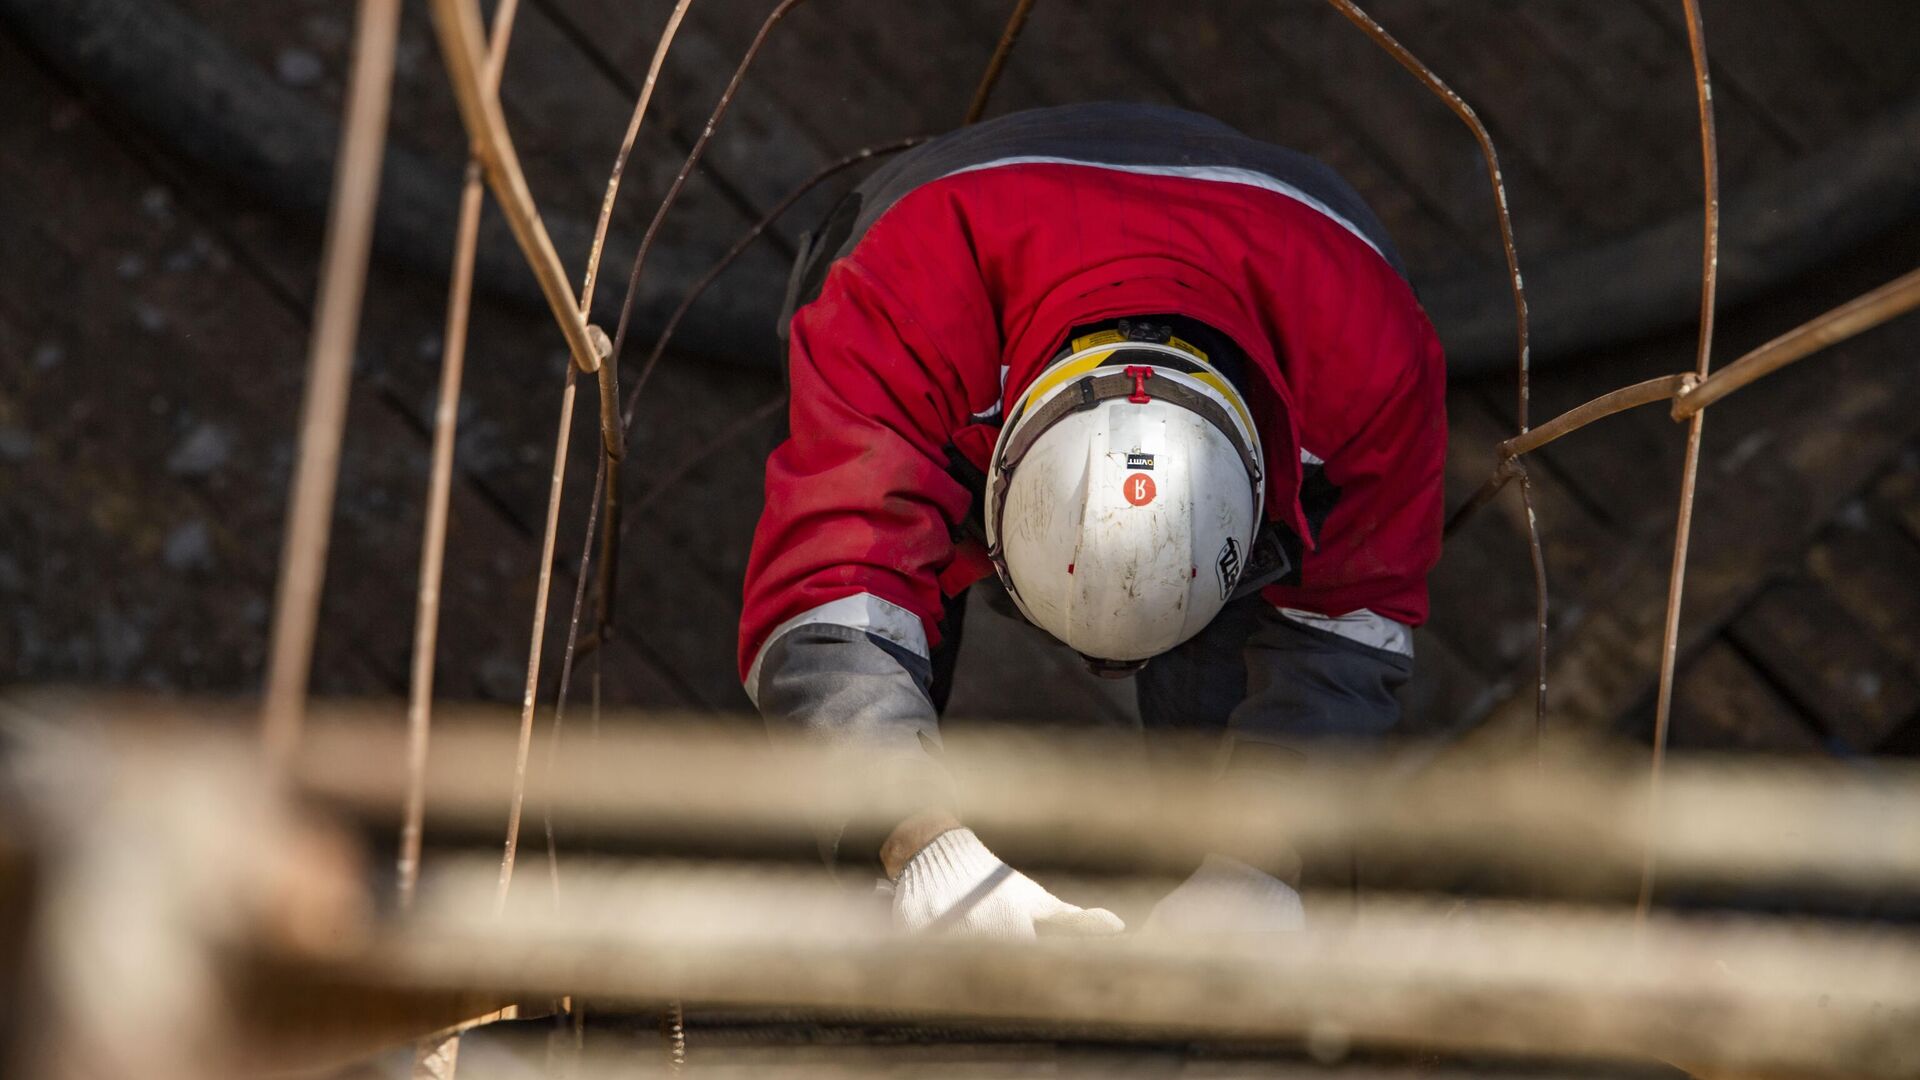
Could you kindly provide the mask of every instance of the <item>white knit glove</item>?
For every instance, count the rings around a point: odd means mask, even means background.
[[[1240,861],[1218,855],[1209,855],[1190,877],[1155,905],[1144,925],[1143,932],[1185,935],[1264,933],[1299,931],[1305,923],[1300,894],[1287,884]]]
[[[894,889],[893,919],[896,927],[912,932],[927,931],[1009,940],[1033,939],[1040,934],[1091,936],[1115,934],[1125,929],[1121,919],[1103,908],[1084,909],[1062,901],[993,855],[968,828],[955,828],[936,837],[904,866]]]

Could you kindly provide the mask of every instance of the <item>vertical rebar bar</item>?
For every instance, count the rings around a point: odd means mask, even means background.
[[[781,0],[763,21],[735,69],[683,163],[657,207],[636,250],[606,363],[617,367],[622,356],[646,261],[663,223],[704,154],[714,134],[771,32],[801,0]],[[601,530],[606,539],[595,598],[596,626],[595,641],[602,644],[611,631],[612,589],[618,571],[614,555],[621,518],[618,455],[609,444],[610,457]],[[626,428],[624,422],[618,424],[618,438],[624,443]],[[603,402],[603,428],[612,422]]]
[[[973,95],[961,126],[972,125],[981,119],[1009,57],[1031,13],[1035,0],[1017,0]]]
[[[533,720],[549,601],[556,539],[579,376],[575,367],[569,363],[565,373],[540,556],[514,772],[514,781],[495,902],[496,915],[504,910],[512,880],[524,803],[526,779],[531,748]]]
[[[579,306],[583,316],[590,312],[605,240],[626,167],[648,109],[664,62],[692,0],[678,0],[656,46],[609,176],[589,253],[580,294]]]
[[[478,234],[485,195],[483,168],[477,158],[469,158],[462,190],[443,342],[441,373],[436,402],[431,466],[421,553],[408,712],[408,786],[396,870],[398,901],[402,910],[411,906],[418,878],[425,811],[425,775],[429,746],[440,600],[461,387],[470,319],[472,289]],[[495,13],[490,39],[486,80],[489,90],[497,90],[519,0],[502,0]]]
[[[271,769],[282,770],[298,742],[303,721],[326,562],[338,469],[384,150],[400,12],[399,0],[360,0],[346,108],[321,271],[300,425],[299,444],[286,523],[262,716],[263,747]]]
[[[1636,925],[1643,925],[1651,904],[1656,868],[1654,834],[1659,822],[1660,786],[1671,714],[1685,576],[1705,411],[1698,411],[1689,418],[1675,541],[1663,631],[1649,789],[1648,828],[1636,913]],[[1696,0],[1682,0],[1687,18],[1689,47],[1694,70],[1703,168],[1704,220],[1700,322],[1695,374],[1702,381],[1709,376],[1714,325],[1719,239],[1719,185],[1716,136],[1709,69],[1702,16]]]
[[[543,530],[542,552],[525,683],[513,789],[496,900],[497,908],[503,909],[511,884],[525,795],[525,782],[530,758],[533,717],[543,650],[560,503],[567,470],[569,437],[577,392],[577,365],[570,365],[565,376],[560,420],[552,466],[547,514]],[[664,61],[691,0],[680,0],[672,10],[632,113],[607,184],[583,276],[577,307],[582,320],[589,312],[607,232],[629,156],[634,147]],[[608,469],[617,464],[623,441],[617,437],[617,382],[608,368],[618,367],[611,345],[597,327],[590,327],[594,335],[593,348],[599,353],[602,432],[602,459]],[[568,650],[571,655],[574,631],[570,629]]]
[[[1496,219],[1506,260],[1515,314],[1517,355],[1516,424],[1520,436],[1530,429],[1530,317],[1501,167],[1491,135],[1472,107],[1431,69],[1351,0],[1329,0],[1333,7],[1364,32],[1446,104],[1470,130],[1480,147],[1494,196]],[[1529,481],[1522,468],[1519,474],[1528,541],[1529,557],[1536,585],[1536,660],[1535,751],[1538,756],[1546,721],[1547,701],[1549,602],[1546,566]],[[1443,531],[1444,537],[1501,488],[1510,476],[1504,465],[1478,497],[1452,517]]]

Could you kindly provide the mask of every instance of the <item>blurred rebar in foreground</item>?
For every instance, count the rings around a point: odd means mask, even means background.
[[[429,847],[418,902],[409,913],[378,912],[381,888],[356,849],[360,833],[383,837],[404,803],[405,759],[401,709],[317,707],[288,792],[265,780],[245,739],[180,723],[218,710],[170,704],[45,698],[9,704],[3,798],[25,809],[0,895],[32,896],[9,906],[6,936],[26,945],[8,1052],[43,1075],[185,1077],[349,1060],[516,1002],[572,995],[643,1005],[677,997],[729,1006],[796,1006],[1094,1031],[1105,1039],[1315,1040],[1353,1047],[1414,1047],[1556,1059],[1657,1062],[1814,1075],[1912,1075],[1920,1054],[1920,935],[1897,925],[1662,913],[1636,932],[1628,908],[1375,894],[1310,903],[1307,932],[1264,939],[1151,937],[1011,944],[895,935],[883,903],[802,863],[737,858],[785,848],[822,808],[885,821],[903,799],[832,759],[773,752],[762,739],[632,715],[610,718],[608,737],[560,756],[547,798],[563,826],[614,849],[673,846],[730,858],[562,860],[560,893],[522,888],[496,919],[494,857],[447,852],[466,824],[488,845],[512,783],[513,714],[451,709],[429,771]],[[1580,762],[1457,763],[1415,773],[1359,758],[1316,760],[1277,783],[1224,799],[1206,763],[1157,768],[1074,741],[978,736],[949,746],[969,817],[1016,849],[1104,871],[1073,886],[1103,899],[1149,896],[1191,854],[1258,835],[1284,837],[1309,856],[1353,844],[1410,864],[1519,866],[1538,879],[1625,899],[1638,861],[1646,778],[1632,761],[1592,752]],[[1920,778],[1909,770],[1843,771],[1802,764],[1677,761],[1665,797],[1687,806],[1658,841],[1670,878],[1920,891]]]

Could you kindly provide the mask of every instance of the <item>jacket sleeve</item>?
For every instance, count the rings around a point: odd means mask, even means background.
[[[1409,298],[1404,309],[1378,321],[1371,347],[1393,358],[1398,376],[1373,413],[1341,447],[1313,448],[1327,456],[1317,482],[1310,462],[1303,506],[1317,494],[1306,489],[1319,482],[1330,487],[1331,508],[1316,525],[1316,548],[1305,556],[1299,581],[1270,587],[1262,592],[1277,607],[1335,616],[1363,610],[1408,626],[1421,625],[1428,615],[1427,575],[1439,559],[1444,513],[1444,474],[1446,447],[1445,364],[1440,345],[1425,317]]]
[[[1326,741],[1365,741],[1383,736],[1396,726],[1402,714],[1395,693],[1412,675],[1413,660],[1407,627],[1365,610],[1335,619],[1297,610],[1269,609],[1245,644],[1246,697],[1230,714],[1227,725],[1231,748],[1230,767],[1244,765],[1266,747],[1292,751]]]
[[[1368,741],[1392,730],[1401,715],[1395,692],[1411,676],[1413,662],[1409,630],[1402,624],[1364,610],[1337,617],[1274,607],[1258,596],[1231,603],[1200,635],[1152,662],[1138,675],[1142,718],[1148,729],[1229,735],[1229,769],[1255,766],[1278,753],[1282,761],[1320,741]]]
[[[962,367],[980,368],[979,358],[997,338],[991,318],[973,324],[973,337],[946,333],[947,321],[966,318],[979,275],[967,265],[889,265],[890,238],[875,231],[854,254],[835,263],[818,298],[798,311],[790,327],[790,437],[771,454],[766,471],[766,502],[756,533],[745,582],[739,658],[745,688],[777,737],[792,736],[845,751],[871,766],[923,772],[938,731],[930,694],[930,647],[937,644],[942,602],[936,577],[955,555],[954,531],[968,510],[970,495],[947,471],[945,447],[971,412]],[[932,326],[914,313],[928,305],[915,273],[949,283]],[[824,840],[832,841],[837,825],[822,822]],[[997,349],[984,366],[997,370]]]

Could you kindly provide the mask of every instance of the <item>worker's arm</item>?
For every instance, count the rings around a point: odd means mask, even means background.
[[[1236,744],[1290,745],[1318,739],[1367,738],[1386,733],[1400,718],[1394,691],[1412,675],[1412,631],[1427,615],[1426,577],[1440,554],[1446,436],[1444,357],[1428,323],[1410,300],[1377,321],[1366,345],[1398,360],[1369,359],[1399,373],[1380,404],[1343,447],[1320,448],[1327,460],[1311,464],[1303,502],[1318,496],[1328,502],[1308,512],[1320,521],[1315,549],[1305,557],[1299,577],[1262,591],[1270,606],[1245,640],[1246,698],[1233,710],[1228,729]]]
[[[1413,663],[1409,627],[1363,609],[1338,617],[1276,608],[1263,597],[1253,596],[1231,603],[1201,634],[1152,662],[1140,673],[1140,708],[1146,725],[1153,730],[1227,733],[1235,747],[1229,765],[1261,767],[1262,763],[1293,758],[1305,747],[1328,740],[1365,740],[1386,733],[1401,715],[1394,692],[1410,677]]]
[[[745,686],[777,737],[799,738],[840,750],[835,769],[893,788],[925,807],[881,836],[849,836],[843,821],[816,821],[824,855],[842,864],[878,864],[894,883],[894,921],[900,928],[1018,939],[1045,933],[1108,934],[1124,928],[1112,913],[1069,905],[998,859],[956,818],[950,780],[928,752],[937,746],[937,716],[930,697],[930,655],[943,605],[936,578],[954,556],[953,534],[971,497],[945,470],[946,442],[969,414],[991,406],[999,392],[997,323],[984,307],[978,275],[947,268],[941,309],[961,324],[930,328],[866,265],[857,256],[835,265],[819,299],[802,309],[790,327],[791,437],[773,453],[767,468],[767,498],[748,569],[741,641]],[[930,249],[968,253],[971,245],[920,238]],[[914,259],[914,271],[938,270],[931,251]]]
[[[1242,751],[1245,744],[1291,750],[1327,740],[1364,740],[1384,735],[1397,724],[1401,712],[1394,692],[1412,676],[1413,660],[1409,627],[1363,609],[1338,617],[1266,607],[1245,643],[1246,695],[1229,715],[1228,732],[1235,746],[1229,765],[1244,764],[1250,755]]]
[[[929,659],[943,605],[936,577],[954,556],[953,532],[968,510],[970,493],[947,473],[946,447],[953,432],[999,393],[996,323],[965,244],[933,245],[909,266],[895,256],[896,239],[876,228],[853,255],[834,264],[818,297],[800,309],[789,329],[790,437],[773,452],[766,470],[766,501],[746,575],[740,645],[743,684],[775,734],[846,752],[846,767],[923,790],[931,809],[945,805],[943,772],[930,754],[938,739]],[[823,848],[839,858],[872,863],[883,836],[841,838],[841,822],[820,822]],[[927,276],[941,275],[943,304],[929,322],[918,314]]]
[[[1200,635],[1149,664],[1139,675],[1142,718],[1152,731],[1226,732],[1223,782],[1230,792],[1285,783],[1288,770],[1310,765],[1307,753],[1328,739],[1363,740],[1387,732],[1400,717],[1394,690],[1410,676],[1412,664],[1403,625],[1359,611],[1339,620],[1277,608],[1258,595],[1231,603]],[[1146,924],[1147,930],[1272,932],[1299,928],[1303,917],[1297,886],[1301,868],[1298,853],[1284,841],[1255,833],[1216,849],[1188,881],[1158,904]]]

